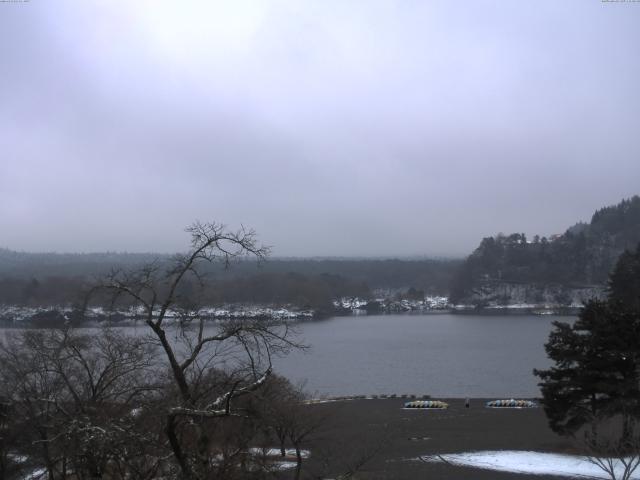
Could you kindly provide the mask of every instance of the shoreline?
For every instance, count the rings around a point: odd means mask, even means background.
[[[289,321],[299,323],[320,321],[332,318],[363,316],[412,315],[440,315],[444,314],[463,315],[522,315],[545,316],[575,316],[579,314],[581,306],[514,304],[478,307],[470,305],[453,305],[441,308],[432,308],[422,307],[402,309],[383,309],[372,311],[361,309],[337,309],[331,312],[297,308],[290,305],[271,307],[260,305],[236,305],[235,309],[206,307],[201,310],[202,318],[208,322],[231,320]],[[13,305],[0,305],[0,326],[21,326],[31,324],[38,315],[59,315],[55,318],[37,319],[36,324],[41,326],[47,323],[55,324],[67,320],[74,311],[73,307],[56,305],[32,307]],[[80,325],[107,323],[114,326],[132,326],[144,321],[144,316],[137,312],[123,311],[108,312],[101,308],[92,308]],[[181,317],[171,312],[166,319],[179,322]]]
[[[528,400],[536,402],[539,405],[542,400],[542,397],[528,396],[458,396],[449,395],[439,396],[432,396],[428,394],[423,394],[419,395],[415,394],[372,394],[370,395],[347,395],[320,397],[305,400],[303,403],[309,405],[323,403],[346,402],[369,400],[391,400],[407,402],[417,400],[437,400],[447,402],[451,401],[455,402],[467,400],[471,402],[482,402],[484,403],[495,400]]]
[[[307,407],[327,416],[327,428],[307,445],[312,453],[309,461],[321,461],[316,452],[322,452],[338,445],[350,450],[329,462],[337,469],[347,460],[342,455],[356,457],[360,451],[369,449],[376,445],[383,445],[380,450],[362,469],[362,478],[372,479],[409,480],[420,478],[458,480],[504,480],[516,478],[520,480],[557,480],[558,476],[521,474],[450,465],[443,462],[425,462],[418,459],[424,456],[434,456],[479,451],[527,451],[572,454],[578,453],[576,446],[568,439],[558,436],[549,429],[546,417],[542,408],[486,408],[485,402],[496,398],[475,397],[470,399],[470,408],[465,408],[465,400],[458,398],[438,398],[450,404],[446,409],[403,409],[404,398],[374,399],[358,399],[311,404]]]

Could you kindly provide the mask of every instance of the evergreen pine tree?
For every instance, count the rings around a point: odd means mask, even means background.
[[[604,301],[593,300],[586,303],[575,323],[556,322],[545,348],[554,365],[549,370],[534,370],[534,374],[540,377],[543,403],[551,428],[559,434],[573,435],[583,426],[601,419],[619,418],[623,420],[623,438],[628,435],[632,424],[640,417],[640,244],[634,253],[626,252],[620,258],[610,277],[608,298]]]

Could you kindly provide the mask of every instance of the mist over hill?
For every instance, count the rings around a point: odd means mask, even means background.
[[[596,210],[589,223],[576,223],[559,236],[527,238],[523,233],[502,234],[484,238],[467,260],[418,258],[407,259],[375,258],[273,258],[259,264],[251,260],[238,260],[227,269],[220,262],[203,266],[209,282],[201,296],[210,305],[229,303],[290,304],[329,312],[332,300],[341,297],[373,298],[383,290],[392,295],[411,291],[411,295],[449,295],[453,303],[473,305],[478,307],[521,304],[538,305],[578,305],[585,299],[603,294],[610,270],[622,252],[633,249],[640,243],[640,196],[634,196],[617,204]],[[168,263],[173,255],[146,253],[31,253],[0,249],[0,304],[33,306],[68,305],[78,302],[87,285],[114,269],[134,269],[151,262]]]
[[[626,250],[634,250],[640,241],[640,196],[634,196],[617,204],[599,209],[593,215],[589,223],[578,223],[568,228],[564,234],[550,238],[536,236],[529,240],[523,233],[503,234],[484,238],[476,249],[466,260],[455,275],[451,290],[451,301],[477,305],[525,303],[534,304],[548,303],[555,304],[579,303],[590,296],[598,296],[603,292],[610,272],[619,256]]]

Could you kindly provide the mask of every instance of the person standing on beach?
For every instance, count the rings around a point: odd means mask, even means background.
[[[465,408],[470,408],[470,399],[467,397],[465,400]]]

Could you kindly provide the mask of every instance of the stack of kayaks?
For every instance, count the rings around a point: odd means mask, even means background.
[[[492,408],[533,408],[537,406],[535,402],[528,400],[504,399],[502,400],[496,400],[487,402],[486,406]]]
[[[448,404],[444,402],[436,400],[417,400],[408,402],[404,403],[404,408],[417,409],[443,409],[448,408]]]

